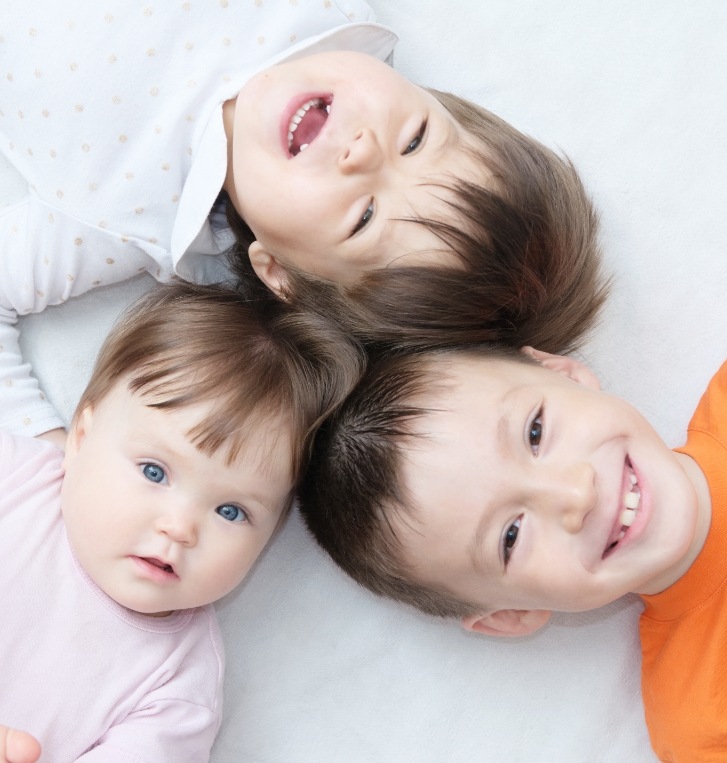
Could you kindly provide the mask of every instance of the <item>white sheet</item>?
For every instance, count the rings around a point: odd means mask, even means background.
[[[687,5],[677,0],[611,1],[473,0],[445,3],[428,0],[370,0],[382,20],[401,34],[394,65],[414,80],[471,97],[549,145],[563,147],[579,167],[602,212],[604,253],[616,276],[613,295],[602,324],[582,353],[609,387],[641,407],[672,446],[681,442],[688,419],[707,381],[727,353],[727,214],[724,75],[727,70],[727,6],[716,0]],[[462,761],[557,763],[651,761],[639,694],[638,603],[629,598],[595,613],[557,617],[542,633],[519,642],[488,640],[373,597],[342,576],[308,539],[296,515],[241,588],[218,606],[229,654],[225,722],[213,755],[215,763]],[[86,379],[98,344],[120,308],[152,282],[143,277],[22,320],[23,343],[49,395],[68,418]],[[8,200],[17,189],[6,166],[0,176],[0,192]]]

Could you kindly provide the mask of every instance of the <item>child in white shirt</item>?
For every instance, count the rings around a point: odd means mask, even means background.
[[[0,215],[0,426],[31,436],[62,429],[65,423],[43,396],[20,355],[15,318],[144,271],[163,281],[175,273],[192,282],[216,282],[227,278],[226,252],[249,283],[261,281],[278,293],[292,291],[296,273],[313,274],[317,284],[342,284],[347,301],[380,299],[354,322],[364,335],[375,335],[378,325],[452,335],[465,329],[501,338],[514,327],[526,334],[511,339],[560,350],[588,327],[601,301],[594,212],[571,164],[464,99],[419,88],[383,63],[394,47],[396,35],[378,25],[364,0],[309,2],[132,3],[114,0],[92,7],[84,0],[30,3],[12,0],[4,4],[0,48],[0,149],[28,182],[29,195]],[[555,325],[548,312],[563,316],[550,337],[538,327]],[[363,294],[350,291],[363,282]]]

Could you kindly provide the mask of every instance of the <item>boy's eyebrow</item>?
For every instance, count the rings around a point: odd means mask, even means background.
[[[470,546],[470,558],[475,572],[483,576],[490,574],[493,566],[489,559],[492,555],[488,554],[484,542],[484,538],[490,522],[491,508],[490,504],[485,500],[482,513]],[[512,408],[509,398],[516,393],[516,388],[507,391],[497,406],[497,421],[494,429],[496,433],[495,439],[496,451],[506,460],[511,452],[512,430],[510,412]]]
[[[496,428],[496,448],[499,455],[505,459],[512,457],[512,447],[513,437],[512,416],[515,405],[513,398],[517,398],[519,390],[515,387],[511,387],[503,395],[496,406],[497,423]]]
[[[489,513],[486,506],[481,517],[469,548],[470,561],[475,572],[483,577],[489,574],[491,565],[489,563],[487,551],[484,543],[484,539],[489,523]]]

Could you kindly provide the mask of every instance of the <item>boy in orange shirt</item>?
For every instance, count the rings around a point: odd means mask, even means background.
[[[484,347],[400,355],[376,360],[354,394],[318,436],[312,467],[302,490],[302,512],[318,541],[348,574],[375,593],[404,601],[434,615],[457,617],[468,630],[500,636],[529,634],[545,624],[554,610],[575,612],[600,607],[631,591],[641,595],[646,605],[640,624],[643,655],[642,689],[651,742],[661,761],[727,761],[727,469],[727,363],[714,376],[691,421],[686,445],[672,452],[645,419],[625,401],[601,391],[594,375],[578,361],[526,348],[522,353]]]

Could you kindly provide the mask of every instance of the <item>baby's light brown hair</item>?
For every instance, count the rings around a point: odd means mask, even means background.
[[[364,363],[361,349],[323,316],[301,312],[271,296],[245,302],[236,291],[220,286],[201,286],[178,281],[155,287],[128,308],[102,345],[90,380],[80,400],[75,416],[87,407],[96,405],[123,378],[131,391],[144,395],[147,405],[160,409],[174,409],[201,403],[213,403],[210,415],[187,434],[201,452],[212,453],[225,446],[228,463],[233,461],[257,425],[282,419],[292,433],[292,473],[296,483],[306,465],[311,438],[321,420],[342,401],[360,376]]]

